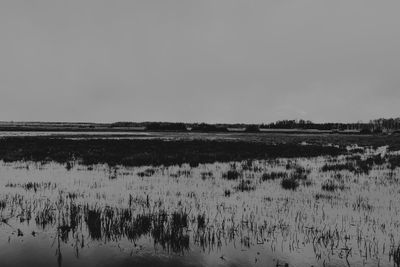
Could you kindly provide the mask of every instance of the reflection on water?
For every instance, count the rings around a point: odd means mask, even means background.
[[[335,158],[286,159],[207,164],[194,168],[187,166],[126,168],[120,167],[67,165],[30,163],[0,163],[0,266],[287,266],[337,266],[385,266],[400,263],[399,199],[399,172],[396,161],[386,152],[376,156],[367,154],[376,152],[368,150],[363,155],[358,150],[354,155]]]

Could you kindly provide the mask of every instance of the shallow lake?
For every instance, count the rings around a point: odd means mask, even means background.
[[[84,166],[72,163],[65,165],[50,163],[44,164],[29,162],[0,163],[0,266],[287,266],[385,266],[394,266],[398,259],[400,236],[400,197],[399,168],[391,169],[386,163],[378,164],[366,173],[357,173],[348,169],[332,169],[355,160],[349,156],[327,157],[247,161],[240,162],[205,164],[193,168],[188,165],[164,167],[109,167],[105,165]],[[355,153],[354,158],[361,159],[385,153],[385,148],[378,150],[367,150]],[[283,181],[295,176],[297,183],[294,188],[284,189]]]

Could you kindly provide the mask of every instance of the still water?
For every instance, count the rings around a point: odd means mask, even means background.
[[[322,171],[322,166],[350,162],[352,158],[342,156],[335,158],[305,158],[206,164],[194,168],[187,165],[166,167],[109,167],[105,165],[85,166],[72,163],[66,166],[54,163],[43,164],[30,162],[0,163],[0,266],[287,266],[394,266],[396,248],[400,243],[400,219],[399,210],[400,196],[399,169],[389,169],[385,164],[373,168],[369,173],[355,174],[347,170],[335,171]],[[301,173],[297,190],[282,189],[282,179]],[[358,157],[364,157],[380,151],[366,151]],[[328,183],[334,187],[324,187]]]

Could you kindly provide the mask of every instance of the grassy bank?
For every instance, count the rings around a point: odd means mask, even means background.
[[[254,142],[238,141],[186,140],[167,141],[156,139],[152,140],[100,139],[76,140],[57,138],[31,137],[9,138],[0,139],[0,159],[8,162],[13,161],[28,161],[47,162],[52,161],[63,163],[77,160],[86,165],[105,163],[111,165],[140,166],[145,165],[176,165],[187,163],[193,166],[203,163],[238,161],[249,159],[262,159],[282,157],[292,158],[297,157],[312,157],[326,155],[334,156],[345,152],[345,149],[316,145],[302,145],[295,143],[278,144],[278,145]]]

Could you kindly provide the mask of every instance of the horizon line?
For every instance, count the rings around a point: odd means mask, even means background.
[[[195,124],[209,124],[213,125],[222,124],[235,125],[233,124],[254,125],[270,124],[285,121],[296,121],[297,123],[302,120],[306,122],[310,122],[314,124],[343,124],[370,123],[371,121],[382,120],[389,120],[391,119],[396,120],[400,120],[400,117],[390,117],[386,118],[384,117],[375,119],[371,119],[367,121],[360,120],[351,122],[349,121],[346,122],[342,121],[330,121],[318,122],[306,119],[283,119],[277,120],[270,122],[256,122],[258,123],[252,122],[209,122],[201,121],[203,122],[195,121],[188,122],[182,121],[154,121],[156,120],[137,121],[119,120],[110,122],[88,121],[54,121],[24,120],[0,120],[0,124],[10,123],[33,123],[37,124],[41,123],[48,124],[54,123],[55,124],[102,124],[127,123],[135,123],[139,124],[144,123],[172,123]]]

